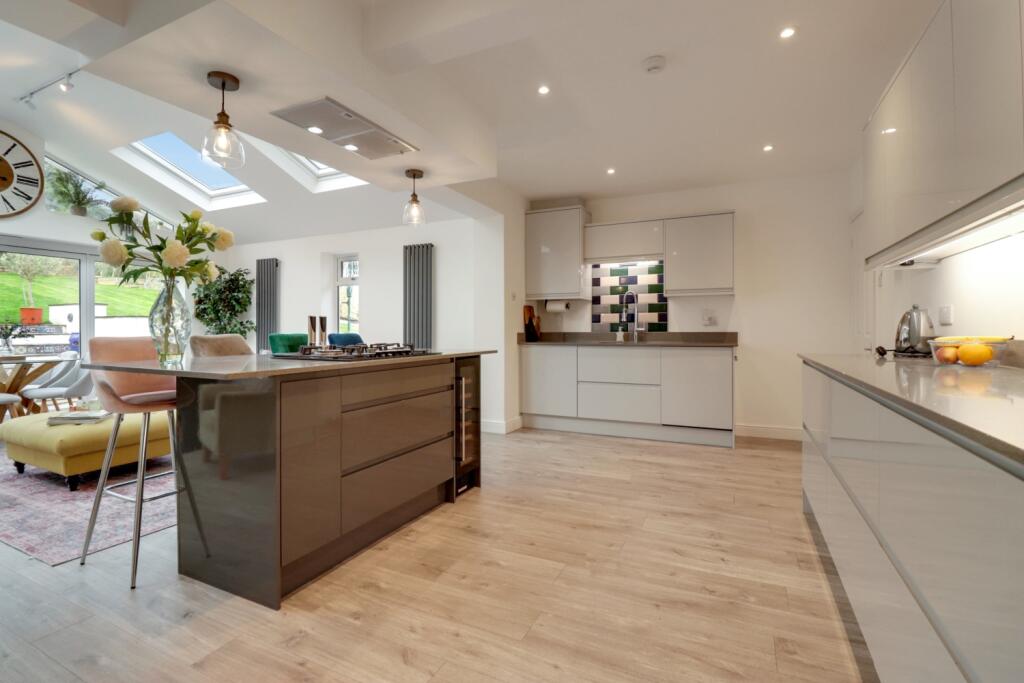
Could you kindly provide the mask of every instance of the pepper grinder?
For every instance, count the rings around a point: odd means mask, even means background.
[[[320,325],[320,329],[319,344],[322,348],[326,348],[328,340],[327,325],[327,316],[319,316]]]

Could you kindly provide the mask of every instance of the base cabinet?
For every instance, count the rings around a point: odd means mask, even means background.
[[[664,348],[661,355],[662,377],[661,388],[661,423],[667,425],[731,430],[733,426],[733,350],[729,348]]]
[[[804,404],[803,488],[834,561],[882,681],[1024,681],[1024,658],[1020,650],[1020,635],[1024,620],[1024,591],[1020,587],[1020,571],[1024,564],[1024,482],[851,388],[806,365],[803,370]]]
[[[520,347],[522,404],[521,409],[523,413],[571,417],[577,417],[577,346],[539,345],[525,345]]]

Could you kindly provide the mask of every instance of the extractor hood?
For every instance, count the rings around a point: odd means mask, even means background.
[[[369,160],[373,160],[418,151],[416,147],[401,139],[329,97],[292,106],[271,113],[275,116],[340,146],[352,153]]]

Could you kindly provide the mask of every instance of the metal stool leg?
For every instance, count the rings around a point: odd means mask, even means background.
[[[81,566],[85,564],[98,512],[111,465],[120,425],[123,419],[123,414],[117,414],[115,417],[98,481],[92,509],[87,529],[80,562]]]
[[[187,496],[206,557],[211,556],[201,521],[198,508],[194,497],[184,460],[180,452],[176,433],[175,410],[168,410],[167,416],[171,448],[173,468],[177,471],[180,477],[182,486]]]
[[[133,533],[131,583],[131,589],[135,589],[141,531],[144,488],[149,426],[150,422],[150,413],[142,413],[137,480],[136,482],[135,515]]]

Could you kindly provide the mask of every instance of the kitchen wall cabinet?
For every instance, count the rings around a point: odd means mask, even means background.
[[[577,417],[577,346],[543,345],[520,345],[522,412],[567,417]]]
[[[589,299],[589,282],[585,281],[583,246],[584,209],[580,206],[567,207],[527,212],[525,226],[526,298],[530,300],[559,299]]]
[[[1024,622],[1024,594],[1019,587],[1019,570],[1024,560],[1024,482],[855,390],[806,365],[803,370],[804,414],[803,488],[826,541],[882,681],[1018,681],[1024,679],[1024,662],[1019,653],[1019,625]]]
[[[921,38],[887,90],[863,132],[865,257],[881,252],[1024,172],[1024,91],[1022,87],[1022,41],[1021,0],[946,0],[938,9]],[[893,257],[914,255],[893,253]]]
[[[634,259],[661,259],[664,251],[664,236],[663,231],[664,221],[659,220],[611,224],[587,225],[584,232],[584,256],[587,261],[606,263]]]
[[[729,348],[662,348],[661,356],[661,424],[718,429],[733,429],[733,350]]]
[[[666,296],[706,295],[713,294],[733,294],[734,254],[734,215],[730,213],[708,215],[664,220],[665,244],[664,283]]]

